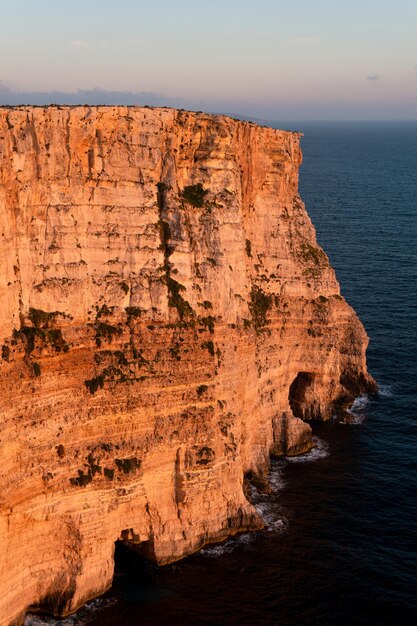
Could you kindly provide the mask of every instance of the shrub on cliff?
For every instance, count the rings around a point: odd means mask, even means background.
[[[53,312],[46,312],[42,310],[30,307],[28,316],[30,320],[36,328],[42,327],[46,328],[55,322],[56,318],[61,314],[57,311]]]
[[[2,358],[7,361],[9,361],[11,351],[10,347],[5,344],[2,347]]]
[[[103,338],[110,342],[111,342],[114,336],[122,334],[122,329],[118,326],[113,326],[109,324],[102,322],[96,322],[94,325],[96,333],[95,337],[97,346],[100,347],[101,345],[101,339]]]
[[[134,457],[130,458],[120,459],[116,458],[115,463],[119,470],[123,472],[124,474],[128,474],[133,472],[137,469],[139,469],[141,465],[141,461]]]
[[[249,304],[249,309],[251,313],[253,324],[256,330],[258,330],[265,326],[268,322],[267,317],[267,313],[272,304],[272,296],[263,292],[263,290],[257,286],[253,286],[250,294],[251,300]]]
[[[33,362],[33,370],[35,377],[39,377],[41,374],[41,368],[38,362]]]
[[[85,381],[85,385],[92,395],[94,395],[98,388],[103,388],[104,384],[104,377],[102,376],[98,376],[92,379],[86,380]]]
[[[182,296],[180,292],[187,289],[169,275],[167,275],[166,280],[167,287],[169,292],[168,303],[169,307],[177,309],[180,320],[182,320],[187,317],[193,316],[194,312],[191,306]]]
[[[194,185],[190,185],[185,187],[182,192],[182,198],[188,203],[195,207],[199,208],[203,207],[205,202],[205,198],[209,191],[204,189],[201,183]]]
[[[83,487],[90,483],[91,482],[93,477],[92,478],[91,470],[90,470],[86,473],[85,474],[83,470],[78,470],[78,475],[77,477],[73,477],[69,479],[71,484],[75,486],[78,486]]]
[[[215,317],[210,315],[205,317],[200,317],[198,321],[203,326],[204,330],[208,330],[212,335],[214,333],[215,325]]]
[[[138,307],[132,306],[128,306],[130,307],[125,307],[125,310],[129,318],[136,317],[140,317],[141,315],[141,309]]]
[[[200,397],[210,388],[206,385],[204,384],[197,387],[197,395]]]
[[[210,355],[214,357],[215,353],[214,345],[213,341],[209,340],[202,343],[201,346],[203,349],[207,349]]]

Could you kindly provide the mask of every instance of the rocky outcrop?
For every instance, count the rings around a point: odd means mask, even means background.
[[[375,388],[365,366],[366,335],[354,312],[340,295],[338,284],[325,254],[316,242],[314,230],[298,193],[299,135],[222,117],[165,109],[114,107],[1,108],[0,113],[0,585],[0,624],[17,623],[28,606],[37,607],[65,616],[112,584],[114,543],[121,539],[161,565],[176,560],[208,543],[263,523],[243,492],[244,476],[264,476],[270,455],[299,454],[312,447],[309,419],[327,419],[358,394]]]

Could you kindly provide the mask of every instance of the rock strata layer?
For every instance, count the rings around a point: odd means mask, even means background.
[[[298,171],[301,159],[298,135],[227,118],[174,110],[126,107],[51,107],[0,109],[0,589],[0,624],[18,623],[29,606],[64,616],[108,588],[112,581],[114,545],[120,539],[160,565],[172,562],[209,543],[264,523],[245,495],[245,477],[263,481],[271,455],[295,455],[312,448],[310,419],[328,419],[359,394],[376,388],[366,369],[367,335],[352,309],[340,295],[339,286],[298,193]]]

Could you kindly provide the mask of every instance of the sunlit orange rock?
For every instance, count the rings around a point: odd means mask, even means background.
[[[22,107],[0,110],[0,584],[0,624],[18,623],[30,605],[64,616],[108,588],[112,581],[114,542],[122,539],[159,564],[168,563],[241,530],[262,527],[262,520],[245,496],[244,476],[265,476],[270,455],[299,454],[312,448],[311,429],[303,419],[327,419],[358,394],[376,387],[365,366],[366,333],[355,314],[340,295],[338,283],[326,256],[316,242],[314,229],[298,195],[299,135],[222,117],[174,110],[125,107]]]

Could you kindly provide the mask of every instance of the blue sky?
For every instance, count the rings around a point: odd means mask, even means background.
[[[33,92],[87,92],[92,89],[139,93],[141,101],[159,97],[174,105],[245,114],[270,119],[417,119],[417,0],[407,0],[213,0],[206,2],[183,0],[122,0],[0,0],[0,103],[9,94],[19,92],[27,101]]]

